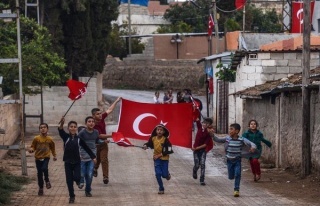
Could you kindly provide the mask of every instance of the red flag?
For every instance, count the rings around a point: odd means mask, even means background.
[[[214,81],[213,77],[210,77],[209,82],[209,94],[213,94],[214,92]]]
[[[240,9],[241,8],[245,5],[246,1],[247,0],[235,0],[235,5],[236,9]]]
[[[292,19],[291,17],[292,24],[291,29],[291,33],[302,33],[303,31],[303,17],[304,19],[303,10],[303,1],[299,2],[292,2]],[[311,16],[310,14],[311,22],[312,22],[313,13],[314,7],[314,1],[312,1],[311,3],[310,1]]]
[[[85,83],[74,80],[73,81],[72,79],[67,81],[67,85],[69,89],[70,92],[68,97],[72,100],[76,100],[79,99],[86,93],[87,89],[87,85]]]
[[[127,147],[131,146],[134,146],[129,140],[124,137],[124,135],[120,132],[112,132],[112,136],[114,143],[119,144],[117,145]]]
[[[192,104],[190,103],[159,104],[142,103],[130,101],[131,100],[122,99],[121,109],[119,123],[118,132],[120,132],[126,137],[144,140],[146,141],[150,138],[151,133],[155,126],[161,123],[165,125],[170,132],[170,142],[174,145],[191,148],[192,142]]]
[[[214,21],[211,14],[209,15],[208,28],[208,36],[211,36],[212,34],[212,33],[214,26]]]

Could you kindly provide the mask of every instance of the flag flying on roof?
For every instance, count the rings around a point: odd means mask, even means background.
[[[291,33],[303,33],[303,24],[304,14],[303,7],[304,3],[303,1],[299,1],[297,2],[292,2],[292,7],[291,12],[292,10],[291,27]],[[312,22],[313,13],[314,9],[315,2],[311,0],[310,5],[310,22]]]
[[[72,79],[67,81],[67,85],[69,89],[70,92],[68,97],[72,100],[77,100],[79,99],[86,93],[87,89],[87,84]]]
[[[214,26],[214,21],[211,14],[209,15],[208,28],[208,36],[211,36],[212,34],[212,33]]]
[[[156,125],[160,124],[164,124],[170,132],[170,142],[174,145],[191,148],[192,142],[192,103],[159,104],[145,103],[136,102],[124,99],[122,99],[118,130],[120,132],[126,137],[148,141],[150,137],[151,133]]]

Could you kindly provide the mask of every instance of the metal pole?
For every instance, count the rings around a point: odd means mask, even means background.
[[[213,2],[214,6],[213,4],[213,11],[214,15],[213,13],[214,23],[215,32],[216,44],[216,54],[217,54],[221,53],[219,51],[219,29],[217,17],[217,11],[216,2]]]
[[[22,71],[21,44],[20,33],[20,17],[19,4],[19,0],[16,0],[16,4],[17,10],[16,8],[17,16],[17,39],[18,49],[19,69],[19,89],[20,105],[21,125],[21,141],[20,145],[21,161],[22,171],[22,175],[27,175],[27,166],[26,155],[25,146],[24,127],[24,118],[23,103],[23,99],[22,80]]]
[[[131,0],[128,0],[128,23],[129,29],[128,27],[129,31],[129,56],[131,56],[132,52],[131,37],[131,9],[130,11],[131,4]]]
[[[245,17],[246,9],[245,11],[245,6],[244,4],[243,11],[243,32],[245,32]]]
[[[302,147],[301,170],[301,177],[303,178],[310,174],[311,166],[311,158],[310,135],[310,92],[307,87],[310,81],[309,79],[310,75],[310,44],[311,24],[310,19],[311,13],[310,4],[310,0],[304,0],[303,9],[304,16],[303,21],[303,40],[302,63],[303,61],[302,68],[302,125]]]
[[[179,54],[178,45],[178,41],[176,39],[176,48],[177,52],[176,50],[177,54],[177,59],[179,59]]]

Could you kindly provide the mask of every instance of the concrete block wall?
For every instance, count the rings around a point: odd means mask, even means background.
[[[5,134],[0,134],[0,145],[12,145],[17,139],[20,135],[21,128],[20,130],[21,125],[20,104],[16,103],[6,103],[3,99],[0,103],[0,128],[5,130]],[[0,150],[0,159],[6,154],[7,150]]]
[[[257,53],[257,59],[249,59],[245,56],[239,67],[236,73],[240,73],[240,78],[236,80],[238,86],[237,91],[242,90],[246,88],[265,83],[266,81],[270,81],[280,79],[296,73],[302,72],[302,53]],[[310,56],[311,56],[310,67],[312,69],[316,67],[320,64],[319,52],[312,52]]]
[[[49,124],[49,126],[57,126],[61,118],[67,111],[73,102],[72,100],[68,98],[69,90],[67,86],[55,86],[51,87],[43,87],[43,121]],[[79,125],[83,125],[84,121],[87,116],[91,115],[91,109],[98,106],[98,101],[102,100],[102,85],[100,86],[97,81],[102,82],[102,77],[92,78],[91,79],[88,84],[87,91],[81,99],[76,100],[72,107],[69,111],[65,118],[66,119],[66,123],[71,120],[77,121]],[[24,100],[28,103],[25,106],[25,113],[31,115],[39,115],[41,112],[41,105],[40,94],[36,95],[26,95]],[[34,127],[40,125],[40,118],[26,118],[26,130],[28,130],[28,127]],[[87,82],[89,77],[81,77],[78,81]]]
[[[257,53],[257,59],[247,59],[250,57],[245,56],[241,62],[238,67],[237,72],[236,82],[229,85],[235,84],[235,86],[229,86],[229,94],[251,87],[258,85],[263,84],[268,81],[278,80],[289,76],[296,73],[302,72],[302,53]],[[242,107],[243,101],[239,98],[234,99],[231,95],[229,98],[229,108],[236,108],[234,109],[229,109],[229,122],[237,121],[242,120]],[[311,52],[310,58],[311,56],[310,67],[311,69],[315,68],[320,65],[320,52]]]

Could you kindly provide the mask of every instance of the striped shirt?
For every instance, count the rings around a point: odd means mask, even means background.
[[[216,142],[222,143],[226,143],[225,144],[226,157],[229,159],[241,158],[243,154],[243,151],[242,151],[245,146],[248,146],[252,148],[256,149],[256,145],[247,139],[242,137],[238,137],[237,139],[234,139],[229,136],[228,136],[224,138],[219,138],[215,136],[213,136],[213,140]]]

